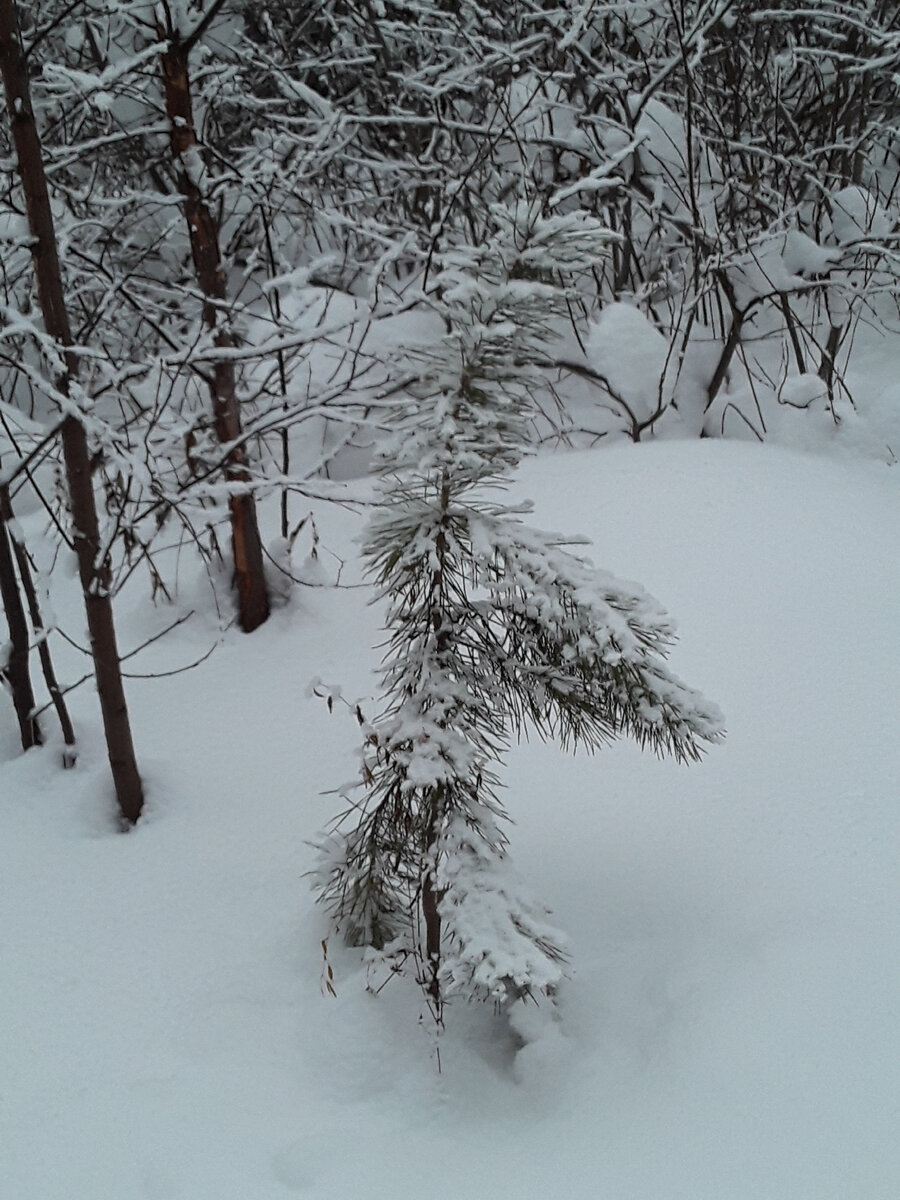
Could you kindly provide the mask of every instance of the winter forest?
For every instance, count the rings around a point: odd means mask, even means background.
[[[507,0],[0,0],[0,930],[0,1194],[14,1200],[273,1200],[287,1196],[485,1200],[504,1194],[633,1200],[894,1200],[899,1175],[898,876],[900,497],[900,7],[880,0]]]

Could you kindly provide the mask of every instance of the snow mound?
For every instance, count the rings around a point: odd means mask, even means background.
[[[891,232],[893,224],[885,208],[870,191],[860,186],[852,185],[839,190],[831,195],[829,204],[833,236],[841,246],[863,239],[876,239],[885,237]]]
[[[607,380],[613,393],[627,404],[638,424],[647,421],[660,406],[661,393],[669,349],[667,341],[642,312],[632,305],[616,302],[606,306],[592,327],[587,344],[587,354],[590,365]]]

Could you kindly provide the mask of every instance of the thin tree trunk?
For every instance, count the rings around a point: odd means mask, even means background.
[[[168,46],[161,60],[167,113],[170,123],[170,146],[184,200],[184,207],[197,281],[205,299],[202,316],[217,348],[230,349],[234,344],[225,313],[226,283],[220,255],[217,224],[197,180],[203,165],[194,129],[189,69],[190,44],[183,42],[176,33],[160,30],[160,37],[168,37]],[[249,481],[244,450],[240,442],[242,432],[233,361],[223,359],[215,363],[210,385],[216,434],[220,443],[227,448],[225,474],[232,488],[229,500],[231,519],[235,575],[241,628],[250,633],[264,622],[270,613],[264,575],[262,550],[254,498],[244,487]]]
[[[431,999],[434,1018],[439,1026],[443,1021],[443,998],[440,976],[441,965],[442,921],[439,908],[441,895],[437,887],[438,843],[446,806],[443,788],[438,788],[431,799],[428,817],[429,857],[422,880],[421,897],[422,914],[425,933],[425,988]],[[451,639],[450,624],[447,615],[444,566],[447,553],[447,532],[451,494],[449,474],[445,469],[442,474],[440,497],[440,528],[435,541],[436,563],[431,576],[430,601],[430,622],[434,634],[436,663],[443,665],[446,661]]]
[[[289,430],[286,423],[280,434],[282,458],[281,464],[283,480],[280,501],[281,535],[286,541],[290,535],[287,479],[290,469],[290,441]],[[277,271],[268,212],[261,204],[260,213],[263,226],[270,278],[275,278]],[[283,409],[287,412],[289,408],[287,379],[284,352],[280,349],[277,353],[277,361]],[[273,317],[280,325],[282,312],[279,289],[273,286],[268,293],[268,303]]]
[[[836,369],[836,360],[844,328],[845,327],[831,324],[825,346],[822,351],[818,372],[819,378],[826,384],[829,406],[832,416],[836,423],[840,423],[834,409],[834,384]]]
[[[111,571],[108,557],[102,550],[86,433],[80,418],[70,411],[63,423],[61,432],[75,546],[108,753],[118,805],[125,821],[135,823],[143,807],[143,789],[137,766],[122,679],[111,602]],[[72,351],[72,338],[63,292],[54,225],[43,164],[40,140],[31,104],[27,70],[18,23],[15,0],[0,0],[0,64],[32,241],[32,253],[39,300],[46,332],[63,349],[65,366],[55,386],[67,399],[79,365]]]
[[[743,326],[750,306],[743,309],[739,308],[735,291],[725,272],[718,272],[718,282],[729,303],[731,319],[730,328],[708,387],[704,412],[708,411],[715,400],[727,376],[734,355],[741,341]]]
[[[423,917],[425,928],[425,989],[430,997],[434,1011],[434,1017],[438,1024],[442,1023],[443,1007],[440,980],[442,924],[438,906],[439,896],[435,889],[432,869],[429,868],[423,880],[421,900]]]
[[[9,631],[9,651],[2,669],[10,689],[19,727],[23,751],[42,744],[41,732],[35,713],[35,701],[29,671],[29,631],[15,570],[10,537],[5,514],[0,509],[0,595]]]
[[[38,597],[26,550],[11,532],[12,549],[22,587],[25,594],[32,626],[38,643],[38,653],[45,682],[58,717],[66,749],[63,753],[63,766],[67,769],[74,767],[77,761],[77,741],[63,692],[58,682],[54,668],[40,608]],[[0,486],[0,523],[8,524],[14,519],[8,489]]]

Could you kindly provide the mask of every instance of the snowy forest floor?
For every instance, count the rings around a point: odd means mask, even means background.
[[[0,1197],[16,1200],[279,1200],[299,1193],[320,1200],[483,1200],[496,1196],[620,1200],[896,1200],[900,1166],[898,778],[900,774],[899,467],[748,444],[698,439],[541,456],[520,472],[515,491],[536,501],[535,524],[592,537],[595,563],[644,584],[676,617],[681,633],[672,666],[725,710],[729,739],[691,769],[656,760],[623,743],[594,758],[566,756],[548,744],[516,747],[506,769],[513,859],[573,939],[574,971],[555,1022],[541,1018],[524,1048],[487,1008],[450,1006],[437,1069],[434,1034],[415,984],[395,979],[373,996],[356,953],[328,944],[336,997],[323,986],[323,920],[309,892],[310,840],[340,803],[324,793],[355,776],[358,731],[351,714],[309,695],[311,679],[340,685],[348,698],[371,694],[379,623],[363,589],[302,589],[252,638],[234,632],[193,672],[128,683],[138,751],[149,786],[149,812],[132,834],[116,834],[94,699],[84,688],[73,702],[83,753],[76,773],[60,772],[58,747],[20,754],[9,704],[0,708]],[[135,672],[168,671],[202,653],[218,634],[213,616],[198,615],[132,660]],[[171,622],[172,613],[125,594],[118,610],[126,650]],[[360,519],[340,509],[317,514],[323,545],[350,558]],[[55,602],[64,627],[82,629],[75,583],[61,578]],[[84,669],[59,654],[69,678]]]

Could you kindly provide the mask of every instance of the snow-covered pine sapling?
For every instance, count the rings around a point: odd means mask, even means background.
[[[496,212],[496,231],[488,243],[444,253],[437,305],[447,331],[442,340],[410,351],[405,365],[416,379],[389,414],[396,436],[381,450],[381,500],[367,530],[364,552],[381,601],[387,602],[387,653],[382,667],[383,709],[366,731],[361,797],[354,795],[324,843],[317,889],[337,925],[352,942],[414,959],[438,1021],[446,998],[454,994],[503,1002],[525,995],[552,995],[565,971],[565,943],[542,907],[528,897],[510,869],[497,771],[509,743],[529,727],[568,746],[595,749],[623,734],[684,761],[698,758],[701,744],[721,737],[720,712],[670,673],[664,661],[674,628],[657,604],[640,589],[595,569],[557,537],[532,530],[521,519],[529,506],[511,507],[496,495],[527,450],[533,394],[566,306],[566,282],[602,254],[607,234],[582,212],[544,219],[534,205]]]

